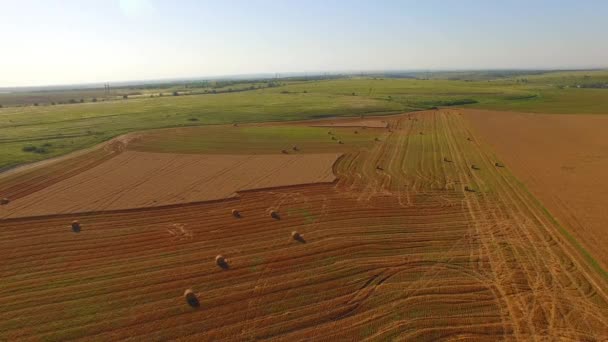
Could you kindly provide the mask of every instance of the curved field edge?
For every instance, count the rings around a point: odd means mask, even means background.
[[[335,167],[339,179],[335,184],[312,185],[279,190],[251,191],[235,201],[152,209],[132,214],[105,213],[77,216],[83,224],[82,233],[70,233],[68,217],[11,221],[1,231],[0,245],[11,243],[21,248],[0,249],[6,260],[0,294],[8,303],[0,308],[0,324],[7,337],[50,339],[73,338],[158,340],[176,338],[190,340],[230,338],[296,340],[321,338],[386,340],[392,338],[427,340],[467,338],[484,340],[509,339],[559,339],[590,340],[606,337],[608,307],[599,287],[587,281],[586,267],[579,267],[579,258],[564,251],[562,240],[527,196],[513,181],[509,171],[494,169],[486,150],[470,137],[457,115],[431,112],[398,118],[370,149],[347,153]],[[202,300],[200,309],[190,309],[181,296],[186,287],[192,287]],[[229,257],[231,268],[223,271],[212,260],[219,252]],[[289,238],[294,229],[304,234],[305,244]],[[236,219],[230,213],[231,207],[243,210],[244,218]],[[271,219],[269,209],[279,210],[281,220]],[[464,185],[472,186],[477,192],[464,192]],[[471,162],[481,167],[471,171]]]
[[[198,202],[233,197],[238,191],[245,190],[307,184],[332,182],[335,178],[331,168],[340,155],[336,153],[249,155],[208,155],[159,153],[126,151],[102,163],[24,197],[13,200],[0,208],[0,217],[6,218],[27,217],[98,211],[110,211],[133,208],[154,207],[184,203]]]

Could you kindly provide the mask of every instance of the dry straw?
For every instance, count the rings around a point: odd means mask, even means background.
[[[73,231],[77,232],[81,230],[81,226],[79,222],[80,221],[75,220],[73,222],[72,220],[71,226]]]
[[[184,297],[186,301],[190,306],[194,307],[198,307],[200,304],[198,299],[197,296],[192,289],[186,289],[184,293]]]
[[[228,259],[227,259],[222,255],[218,255],[215,257],[215,261],[218,266],[224,269],[228,269]]]

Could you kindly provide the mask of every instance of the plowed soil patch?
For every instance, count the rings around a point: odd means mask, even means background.
[[[333,181],[335,177],[332,171],[332,165],[340,154],[262,155],[204,155],[153,153],[127,151],[93,168],[10,203],[0,208],[0,217],[19,217],[134,208],[220,199],[235,196],[235,192],[241,190]]]
[[[465,115],[480,136],[489,143],[512,171],[579,241],[598,259],[605,269],[608,268],[608,237],[606,233],[608,193],[608,117],[589,115],[552,115],[466,110]]]

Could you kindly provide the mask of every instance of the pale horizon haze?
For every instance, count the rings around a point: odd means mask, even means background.
[[[459,1],[269,1],[171,1],[151,0],[63,1],[0,1],[0,32],[4,33],[0,55],[0,87],[51,85],[172,78],[209,77],[234,74],[373,70],[443,70],[604,68],[608,66],[608,19],[608,1],[595,0],[565,1],[532,0],[496,1],[467,0]]]

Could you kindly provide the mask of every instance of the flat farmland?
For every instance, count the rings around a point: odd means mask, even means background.
[[[344,154],[333,165],[334,182],[245,191],[225,200],[127,210],[15,218],[0,220],[0,301],[0,340],[155,340],[178,339],[185,341],[270,339],[286,341],[325,340],[563,340],[590,341],[608,338],[608,303],[606,280],[508,168],[495,166],[499,160],[457,110],[438,110],[385,117],[387,128],[318,128],[302,122],[292,126],[260,125],[260,129],[224,126],[236,140],[246,136],[250,151],[258,144],[260,154],[287,148],[296,140],[302,154],[316,153],[325,146],[327,152]],[[176,135],[189,150],[178,152],[180,145],[165,147],[160,130],[131,143],[109,162],[134,153],[183,153],[212,155],[214,149],[204,128],[194,129]],[[200,307],[188,307],[182,295],[190,287],[199,298]],[[214,259],[219,253],[227,258],[227,267],[218,267]],[[227,147],[214,153],[239,155],[240,149]],[[76,234],[69,225],[79,219],[82,229]],[[241,217],[233,217],[231,209],[240,210]],[[291,237],[294,231],[302,235],[298,240]]]
[[[555,115],[465,110],[465,116],[475,130],[502,158],[513,172],[556,217],[597,259],[605,270],[608,266],[608,237],[605,233],[608,214],[606,207],[608,200],[608,184],[606,180],[608,165],[608,117],[595,115]]]
[[[156,153],[127,151],[95,167],[29,195],[18,199],[5,206],[0,207],[0,217],[16,217],[127,209],[221,199],[236,196],[236,191],[301,184],[323,182],[332,182],[335,178],[331,167],[340,154],[258,155],[207,155]]]

